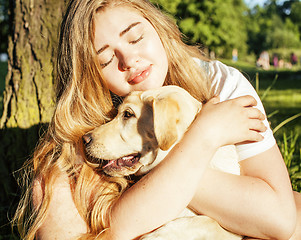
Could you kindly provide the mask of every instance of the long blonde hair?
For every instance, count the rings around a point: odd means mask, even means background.
[[[89,168],[79,156],[83,156],[81,149],[81,137],[88,131],[104,123],[112,118],[116,112],[111,94],[101,76],[101,69],[97,60],[96,52],[92,43],[94,36],[94,17],[96,13],[105,8],[117,5],[123,5],[134,9],[149,21],[157,32],[166,51],[169,63],[169,69],[164,85],[180,85],[202,102],[206,102],[212,95],[211,84],[204,71],[193,58],[206,60],[197,47],[189,46],[182,41],[182,36],[173,19],[168,17],[146,0],[71,0],[69,4],[61,26],[57,63],[57,105],[51,122],[45,136],[41,139],[32,159],[27,164],[27,172],[29,176],[23,197],[19,204],[15,217],[22,239],[34,239],[37,231],[46,217],[52,191],[52,185],[58,175],[66,172],[69,177],[73,198],[79,212],[88,225],[88,233],[84,235],[82,239],[94,238],[109,226],[109,214],[111,207],[121,194],[128,186],[128,181],[123,178],[109,178]],[[43,200],[38,208],[32,208],[32,189],[36,179],[42,182],[43,190]]]

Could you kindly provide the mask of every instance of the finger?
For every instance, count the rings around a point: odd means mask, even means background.
[[[238,144],[238,145],[243,144],[255,142],[262,141],[264,138],[260,132],[253,130],[249,130],[245,135],[245,140],[243,140],[239,143]]]
[[[252,143],[261,141],[265,138],[262,135],[255,131],[250,131],[249,135],[248,140],[240,142],[234,145],[240,145]]]
[[[255,131],[260,132],[264,132],[268,129],[267,128],[261,120],[256,119],[252,119],[251,121],[250,119],[249,125],[249,129]]]
[[[249,118],[251,119],[255,119],[264,120],[266,118],[265,114],[264,114],[258,109],[253,107],[249,107],[248,109],[248,113],[247,113]]]
[[[256,100],[253,96],[249,95],[245,95],[247,96],[242,96],[232,100],[237,100],[239,105],[246,107],[252,106],[256,106],[257,105],[257,101]]]
[[[250,131],[249,137],[249,141],[254,141],[256,142],[261,141],[265,138],[258,132],[254,131]]]

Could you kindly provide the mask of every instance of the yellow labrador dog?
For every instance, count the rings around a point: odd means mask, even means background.
[[[117,116],[111,121],[97,128],[86,134],[83,138],[87,158],[87,162],[91,167],[101,169],[106,174],[112,176],[117,176],[142,175],[148,172],[162,160],[168,152],[181,138],[200,110],[202,105],[186,91],[180,87],[172,86],[166,86],[158,89],[143,91],[136,91],[127,96],[119,107]],[[178,218],[170,222],[149,234],[144,235],[141,239],[147,240],[152,239],[173,240],[182,239],[231,240],[242,239],[242,237],[229,232],[222,228],[217,222],[210,218],[205,216],[198,216],[187,208],[183,212]],[[218,150],[211,162],[211,167],[216,169],[234,174],[240,174],[237,154],[234,146],[225,146]]]

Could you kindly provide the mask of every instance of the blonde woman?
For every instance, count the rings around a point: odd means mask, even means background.
[[[300,196],[292,191],[290,181],[283,160],[264,115],[264,109],[258,97],[246,79],[236,70],[216,61],[210,62],[206,60],[197,48],[187,46],[182,42],[180,33],[174,22],[145,0],[71,0],[61,27],[61,33],[57,66],[58,71],[57,104],[53,118],[48,130],[28,165],[31,179],[17,211],[16,218],[22,239],[103,239],[134,239],[158,227],[172,219],[188,205],[198,213],[207,215],[217,220],[224,228],[242,235],[265,239],[289,239],[294,232],[297,240],[296,223],[296,208],[294,197],[299,202]],[[132,91],[150,89],[171,84],[181,86],[205,104],[202,110],[180,143],[176,145],[160,165],[131,187],[124,179],[108,178],[101,173],[93,171],[85,164],[81,150],[81,138],[88,131],[111,119],[116,111],[116,106],[120,98]],[[217,148],[227,144],[236,144],[241,160],[242,176],[236,176],[208,169],[207,165]],[[219,95],[220,99],[212,96]]]

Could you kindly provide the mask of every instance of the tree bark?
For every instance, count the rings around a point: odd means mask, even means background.
[[[48,0],[16,0],[14,8],[14,32],[10,39],[8,52],[9,56],[8,69],[8,74],[6,78],[6,87],[4,95],[4,109],[0,127],[3,128],[19,127],[25,129],[37,124],[49,122],[54,104],[53,79],[53,69],[55,58],[55,50],[57,45],[58,33],[58,26],[62,17],[62,13],[65,5],[64,1]]]
[[[49,0],[9,0],[11,6],[12,32],[9,39],[8,56],[8,72],[5,82],[5,89],[3,97],[3,112],[0,121],[0,138],[1,142],[0,151],[0,201],[1,205],[0,214],[1,226],[7,225],[7,228],[0,227],[0,236],[8,236],[7,211],[10,207],[12,197],[16,197],[17,185],[12,173],[19,169],[25,160],[29,158],[36,144],[40,134],[41,126],[45,126],[50,120],[53,113],[55,96],[53,87],[54,83],[54,70],[56,50],[58,41],[59,25],[62,19],[62,15],[66,5],[65,1]]]

